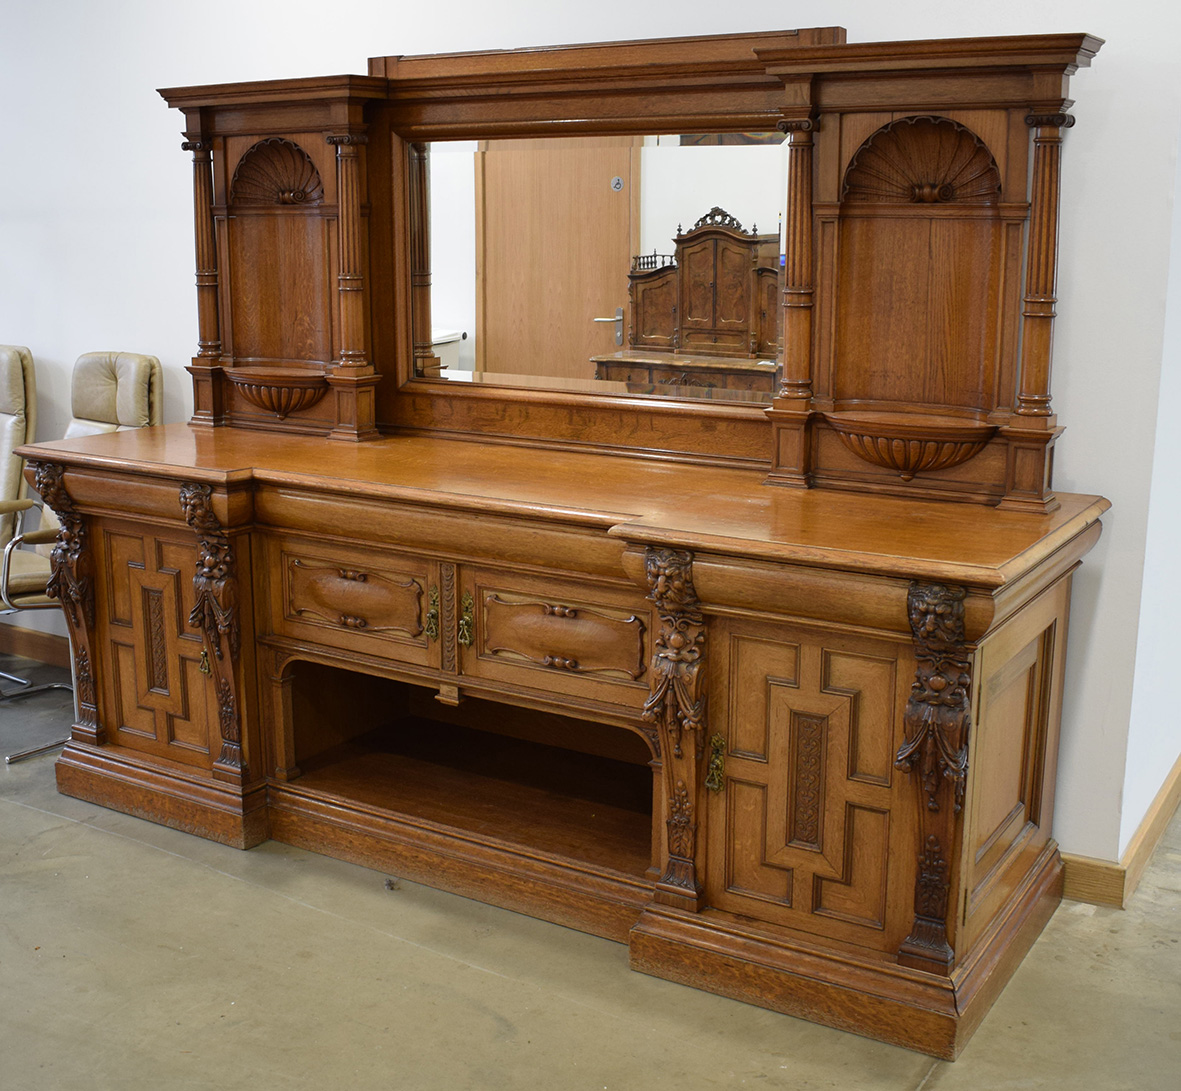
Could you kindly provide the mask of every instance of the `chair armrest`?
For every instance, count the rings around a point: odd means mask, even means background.
[[[34,501],[28,498],[16,500],[0,500],[0,515],[5,515],[13,513],[26,511],[34,506]]]
[[[14,545],[31,545],[50,544],[56,542],[60,528],[52,528],[50,529],[41,529],[20,535],[12,541]]]

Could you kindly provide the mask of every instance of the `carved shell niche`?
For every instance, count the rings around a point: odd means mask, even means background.
[[[323,199],[324,189],[320,175],[307,153],[295,143],[282,138],[274,137],[256,143],[241,157],[231,184],[231,203],[238,205],[275,205],[319,204]]]
[[[842,200],[860,202],[896,202],[918,204],[954,203],[980,205],[994,205],[1000,200],[1001,180],[995,160],[985,144],[967,128],[947,118],[932,116],[911,116],[894,121],[875,132],[855,153],[846,172]]]

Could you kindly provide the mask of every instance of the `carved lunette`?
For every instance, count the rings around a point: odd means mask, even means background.
[[[965,646],[964,601],[967,592],[962,587],[912,582],[908,594],[908,614],[915,645],[916,675],[904,714],[906,737],[896,756],[895,765],[901,770],[918,774],[920,786],[919,828],[921,845],[915,891],[915,919],[911,932],[898,951],[901,964],[943,974],[950,973],[955,957],[946,935],[950,880],[949,856],[956,841],[955,817],[962,808],[967,773],[970,720],[971,661]]]
[[[705,748],[706,654],[706,628],[692,580],[692,556],[689,552],[649,547],[645,560],[650,595],[660,619],[652,660],[652,688],[641,718],[658,729],[664,769],[668,858],[656,891],[656,901],[696,911],[699,906],[700,888],[697,881],[695,863],[698,825],[699,772]]]
[[[211,507],[211,486],[187,483],[180,488],[180,505],[188,524],[198,535],[198,552],[193,579],[195,601],[188,622],[202,631],[206,645],[213,654],[212,666],[216,689],[222,745],[216,765],[237,775],[245,775],[245,766],[242,759],[240,717],[233,671],[240,652],[241,639],[235,555],[230,542]]]
[[[70,635],[73,654],[78,715],[73,734],[77,739],[98,744],[103,741],[97,714],[97,692],[93,670],[92,640],[96,613],[92,554],[89,547],[88,528],[81,514],[77,512],[64,484],[65,467],[59,464],[30,461],[34,476],[34,489],[58,517],[60,528],[51,553],[51,575],[46,588],[46,596],[60,600]]]

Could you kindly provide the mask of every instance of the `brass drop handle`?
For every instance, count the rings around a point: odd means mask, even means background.
[[[723,790],[725,782],[724,778],[725,768],[725,738],[720,734],[714,734],[710,740],[710,751],[706,774],[704,782],[707,789],[718,794]]]
[[[425,620],[424,629],[428,641],[439,640],[439,623],[440,615],[439,600],[439,591],[437,586],[432,586],[429,591],[428,604],[428,609]]]
[[[474,600],[472,595],[469,591],[464,593],[461,602],[462,612],[458,627],[458,643],[465,647],[471,647],[474,642]]]
[[[208,676],[212,674],[211,668],[207,651],[203,646],[200,656],[199,672],[204,675]]]

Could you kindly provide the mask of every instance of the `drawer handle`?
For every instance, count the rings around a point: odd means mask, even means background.
[[[367,582],[367,573],[363,571],[343,569],[338,569],[339,575],[342,580],[362,583]]]
[[[462,613],[458,627],[458,641],[460,645],[470,648],[474,642],[474,600],[470,591],[465,591],[461,601]]]
[[[710,752],[704,784],[707,789],[713,792],[718,793],[722,791],[724,786],[725,760],[725,738],[720,734],[714,734],[710,740]]]
[[[578,661],[561,656],[545,655],[541,661],[544,666],[552,668],[573,671],[579,671],[580,667]]]
[[[439,621],[440,617],[439,598],[439,591],[437,586],[431,586],[429,593],[429,606],[425,620],[424,629],[428,640],[439,640]]]
[[[364,617],[345,615],[341,615],[339,623],[344,627],[356,629],[363,629],[367,627],[368,622]]]

